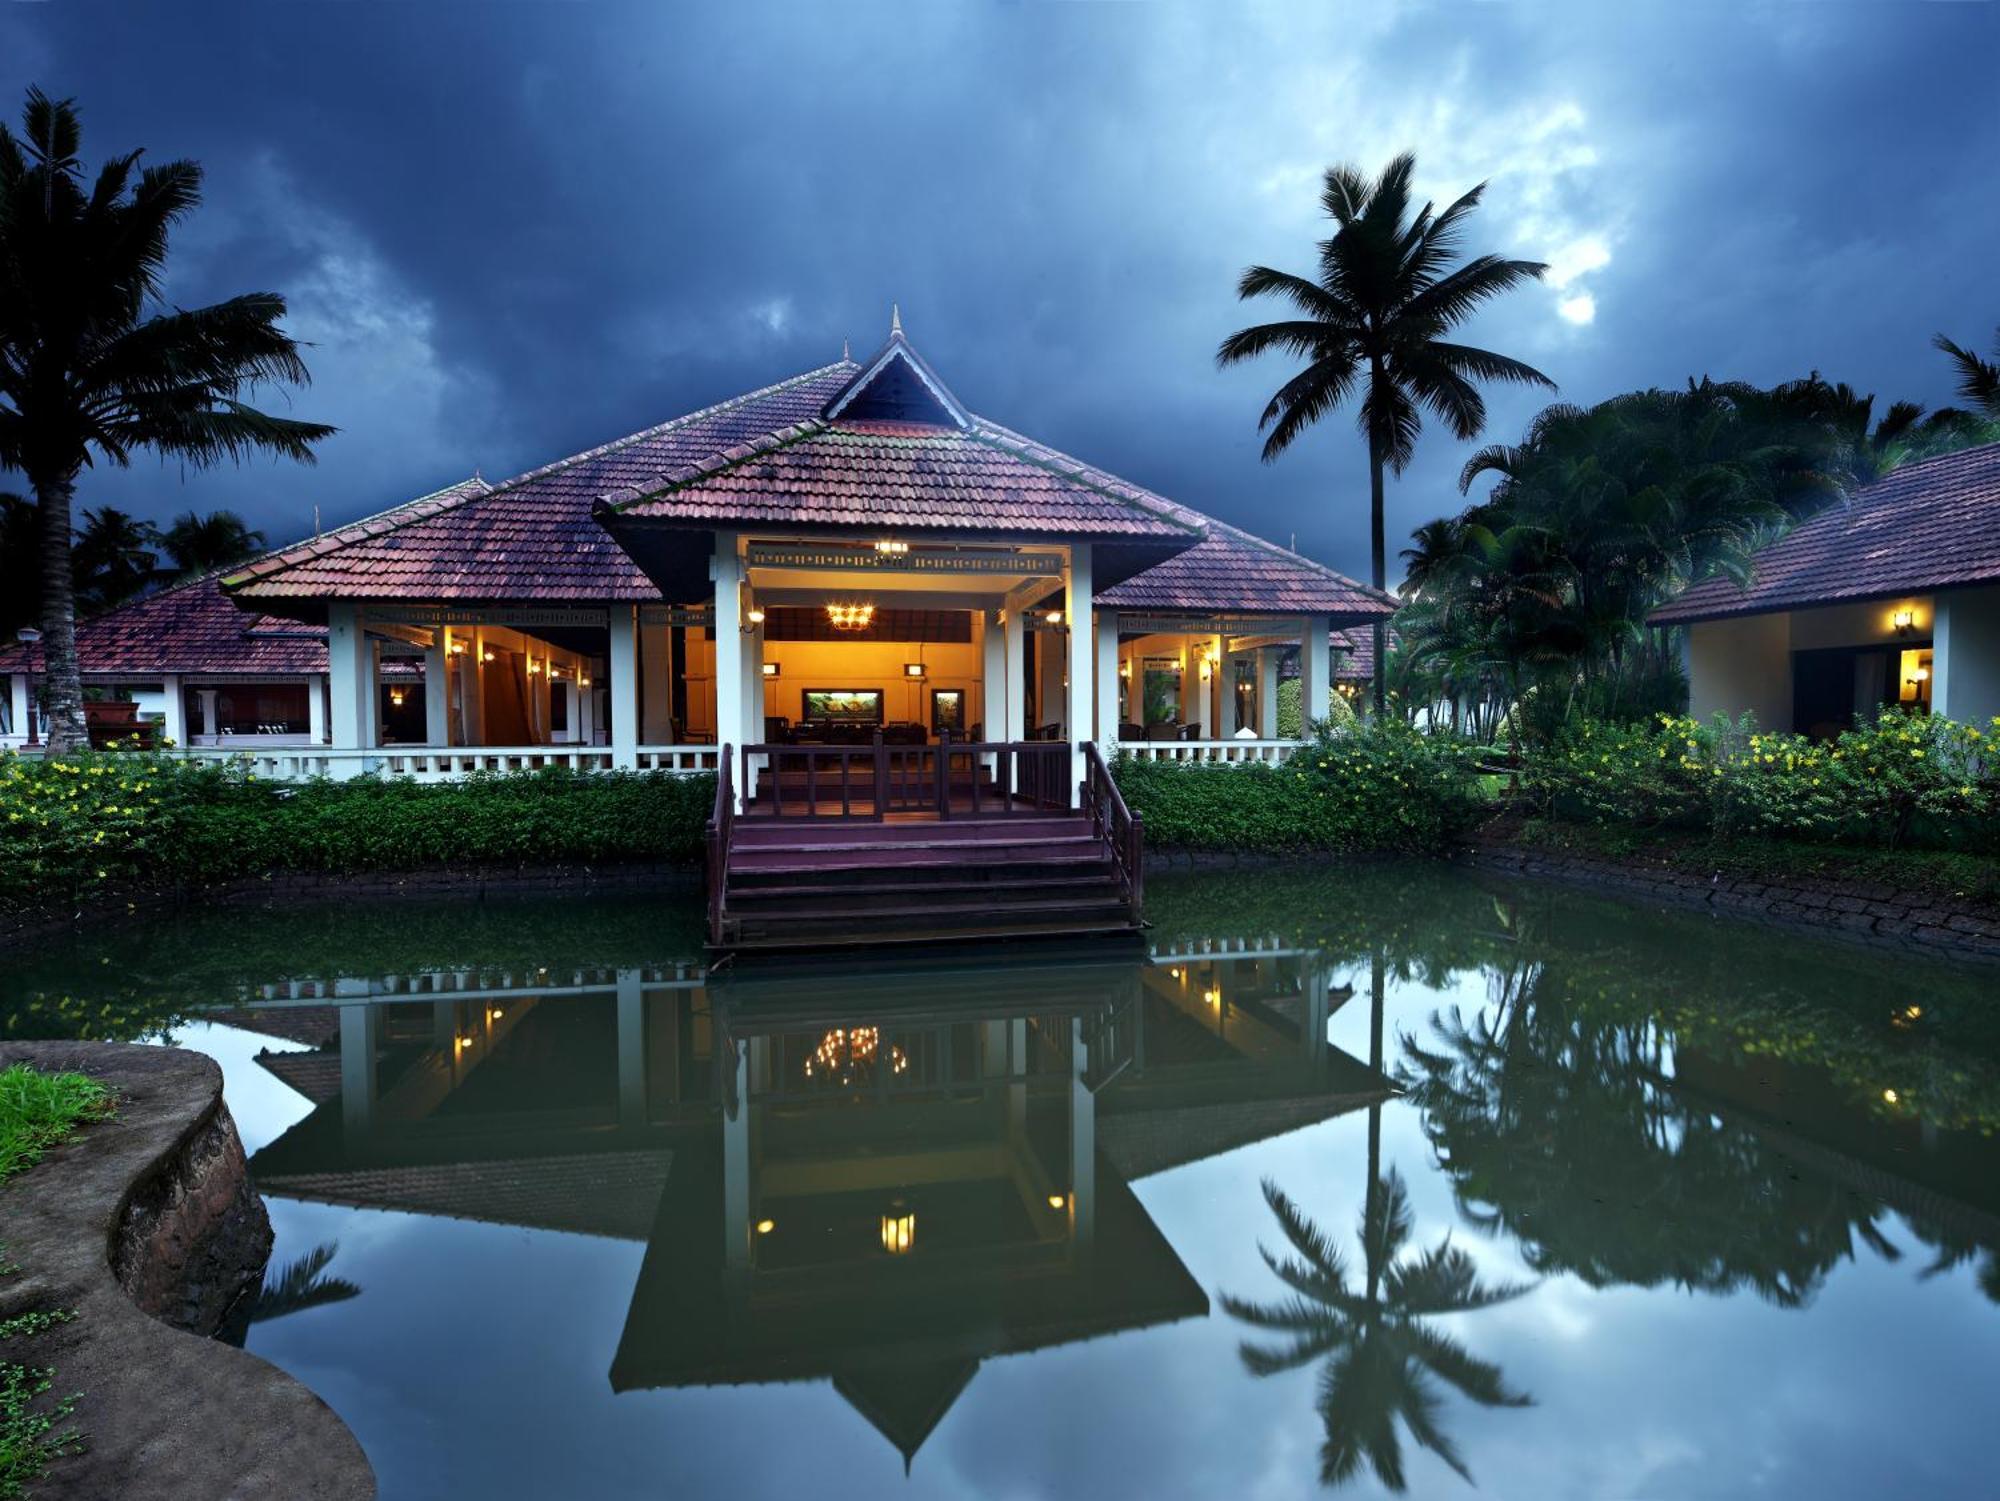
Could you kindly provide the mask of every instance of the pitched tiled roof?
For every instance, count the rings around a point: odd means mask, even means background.
[[[1327,613],[1345,620],[1366,620],[1393,612],[1396,601],[1317,563],[1219,521],[1206,518],[1207,534],[1196,546],[1096,595],[1099,603],[1109,608],[1151,610],[1222,610],[1285,613]]]
[[[471,481],[274,554],[225,580],[239,598],[416,598],[446,600],[655,600],[659,591],[591,514],[601,495],[659,475],[814,414],[858,369],[851,361],[843,361],[713,406],[495,485]]]
[[[191,673],[254,675],[323,673],[328,669],[324,630],[242,610],[222,589],[217,575],[212,574],[143,597],[77,624],[80,667],[86,676]],[[0,650],[0,673],[43,670],[42,646],[16,643]]]
[[[1804,523],[1757,555],[1753,581],[1747,590],[1720,576],[1694,585],[1651,617],[1658,623],[1683,623],[1844,601],[1886,597],[2000,580],[2000,444],[1989,444],[1906,466],[1856,493],[1851,502]]]
[[[1336,631],[1331,641],[1337,654],[1334,669],[1336,681],[1369,681],[1374,677],[1373,631],[1368,625],[1362,625],[1343,631]],[[1387,644],[1393,652],[1398,640],[1398,633],[1392,628],[1387,633]]]
[[[814,418],[784,426],[606,496],[606,505],[622,519],[676,522],[696,527],[753,525],[893,527],[903,532],[931,529],[1069,537],[1153,538],[1184,541],[1200,536],[1200,523],[1138,487],[1008,431],[976,420],[971,428],[880,420],[826,421]]]

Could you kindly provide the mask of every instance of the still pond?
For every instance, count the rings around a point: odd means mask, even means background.
[[[1472,1494],[1510,1498],[1991,1496],[2000,1493],[1990,1436],[2000,1403],[2000,981],[1983,974],[1422,865],[1158,877],[1143,947],[706,970],[696,897],[210,914],[80,939],[0,966],[0,1013],[10,1034],[168,1039],[216,1057],[278,1239],[247,1346],[317,1390],[359,1435],[389,1500],[467,1497],[1259,1497]]]

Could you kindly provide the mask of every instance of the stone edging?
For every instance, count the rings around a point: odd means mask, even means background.
[[[35,1309],[69,1309],[77,1315],[9,1356],[56,1369],[54,1394],[81,1393],[72,1421],[88,1435],[84,1452],[57,1460],[33,1493],[44,1501],[66,1497],[158,1501],[370,1501],[376,1490],[371,1466],[350,1431],[324,1402],[298,1381],[239,1348],[172,1325],[212,1328],[261,1273],[270,1235],[212,1059],[177,1049],[106,1043],[0,1043],[0,1068],[19,1061],[44,1070],[75,1069],[103,1079],[119,1095],[114,1117],[93,1123],[0,1191],[0,1239],[19,1271],[0,1281],[0,1316]]]
[[[1460,850],[1458,860],[1479,869],[1595,888],[1887,948],[1980,963],[2000,963],[2000,915],[1990,906],[1948,900],[1877,883],[1783,876],[1765,880],[1716,874],[1709,877],[1659,861],[1631,859],[1490,839]]]

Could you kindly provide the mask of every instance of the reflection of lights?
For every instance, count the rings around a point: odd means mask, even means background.
[[[1204,991],[1204,1001],[1211,1006],[1220,1006],[1222,999],[1222,991],[1218,988],[1211,988]]]
[[[504,1016],[504,1010],[499,1007],[494,1007],[489,1009],[488,1014],[489,1021],[496,1021],[500,1019]]]
[[[1908,1028],[1921,1018],[1923,1013],[1920,1005],[1910,1004],[1898,1009],[1890,1018],[1892,1025],[1899,1028]]]
[[[1182,978],[1182,971],[1177,966],[1169,969],[1170,977],[1177,981]]]
[[[1052,1193],[1047,1196],[1047,1202],[1050,1208],[1060,1210],[1066,1207],[1068,1202],[1066,1195],[1059,1193]]]
[[[458,1035],[455,1039],[455,1044],[458,1049],[462,1050],[472,1045],[474,1040],[471,1036],[465,1035]]]
[[[756,1231],[759,1235],[769,1235],[775,1228],[775,1221],[768,1218],[758,1220],[755,1227]]]
[[[804,1063],[804,1074],[809,1079],[830,1080],[844,1087],[853,1084],[860,1077],[872,1071],[883,1051],[879,1029],[872,1027],[834,1028],[824,1034],[811,1056]],[[891,1044],[885,1052],[891,1073],[899,1075],[908,1070],[908,1057],[900,1046]]]
[[[1892,1104],[1898,1103],[1900,1097],[1897,1091],[1892,1088],[1885,1088],[1882,1093],[1882,1097],[1885,1102]]]
[[[892,1211],[883,1215],[880,1222],[880,1232],[882,1248],[891,1255],[907,1254],[913,1247],[915,1228],[915,1214],[902,1210],[901,1201],[897,1201],[892,1207]]]

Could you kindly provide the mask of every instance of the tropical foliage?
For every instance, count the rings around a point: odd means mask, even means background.
[[[1527,758],[1522,781],[1541,813],[1601,825],[1698,829],[1722,835],[1897,846],[1913,844],[2000,852],[2000,718],[1983,728],[1935,716],[1891,710],[1828,741],[1758,730],[1751,716],[1704,725],[1684,716],[1660,715],[1651,726],[1578,720]]]
[[[171,161],[141,168],[139,151],[110,158],[89,181],[82,166],[80,121],[74,103],[29,90],[19,137],[0,126],[0,470],[20,473],[37,504],[49,743],[58,752],[86,742],[74,632],[75,608],[71,539],[74,494],[83,468],[97,462],[123,466],[147,450],[196,468],[265,452],[308,463],[331,427],[260,412],[244,399],[266,384],[304,384],[309,377],[297,345],[280,327],[286,303],[274,293],[251,293],[206,307],[162,309],[159,301],[171,232],[200,202],[202,169],[190,161]]]
[[[1429,201],[1411,215],[1415,157],[1407,152],[1394,158],[1374,180],[1350,165],[1332,167],[1325,173],[1320,205],[1335,229],[1319,246],[1319,264],[1312,278],[1253,265],[1239,278],[1239,299],[1270,297],[1289,303],[1296,316],[1239,330],[1222,341],[1217,360],[1224,367],[1268,353],[1287,354],[1305,363],[1272,397],[1260,417],[1267,463],[1282,454],[1306,429],[1335,409],[1354,401],[1370,457],[1371,580],[1378,591],[1386,585],[1385,470],[1401,474],[1412,459],[1426,413],[1463,441],[1480,435],[1486,417],[1480,382],[1555,386],[1543,373],[1511,357],[1449,340],[1450,333],[1484,303],[1543,274],[1545,265],[1484,254],[1460,261],[1461,239],[1485,191],[1482,183],[1439,211]],[[1379,620],[1375,626],[1375,661],[1385,657],[1385,636]]]
[[[1398,719],[1371,719],[1344,730],[1322,722],[1316,737],[1283,766],[1156,762],[1121,757],[1114,770],[1122,795],[1144,821],[1148,847],[1242,853],[1330,850],[1438,851],[1469,827],[1480,808],[1467,745],[1446,734],[1424,735]]]

